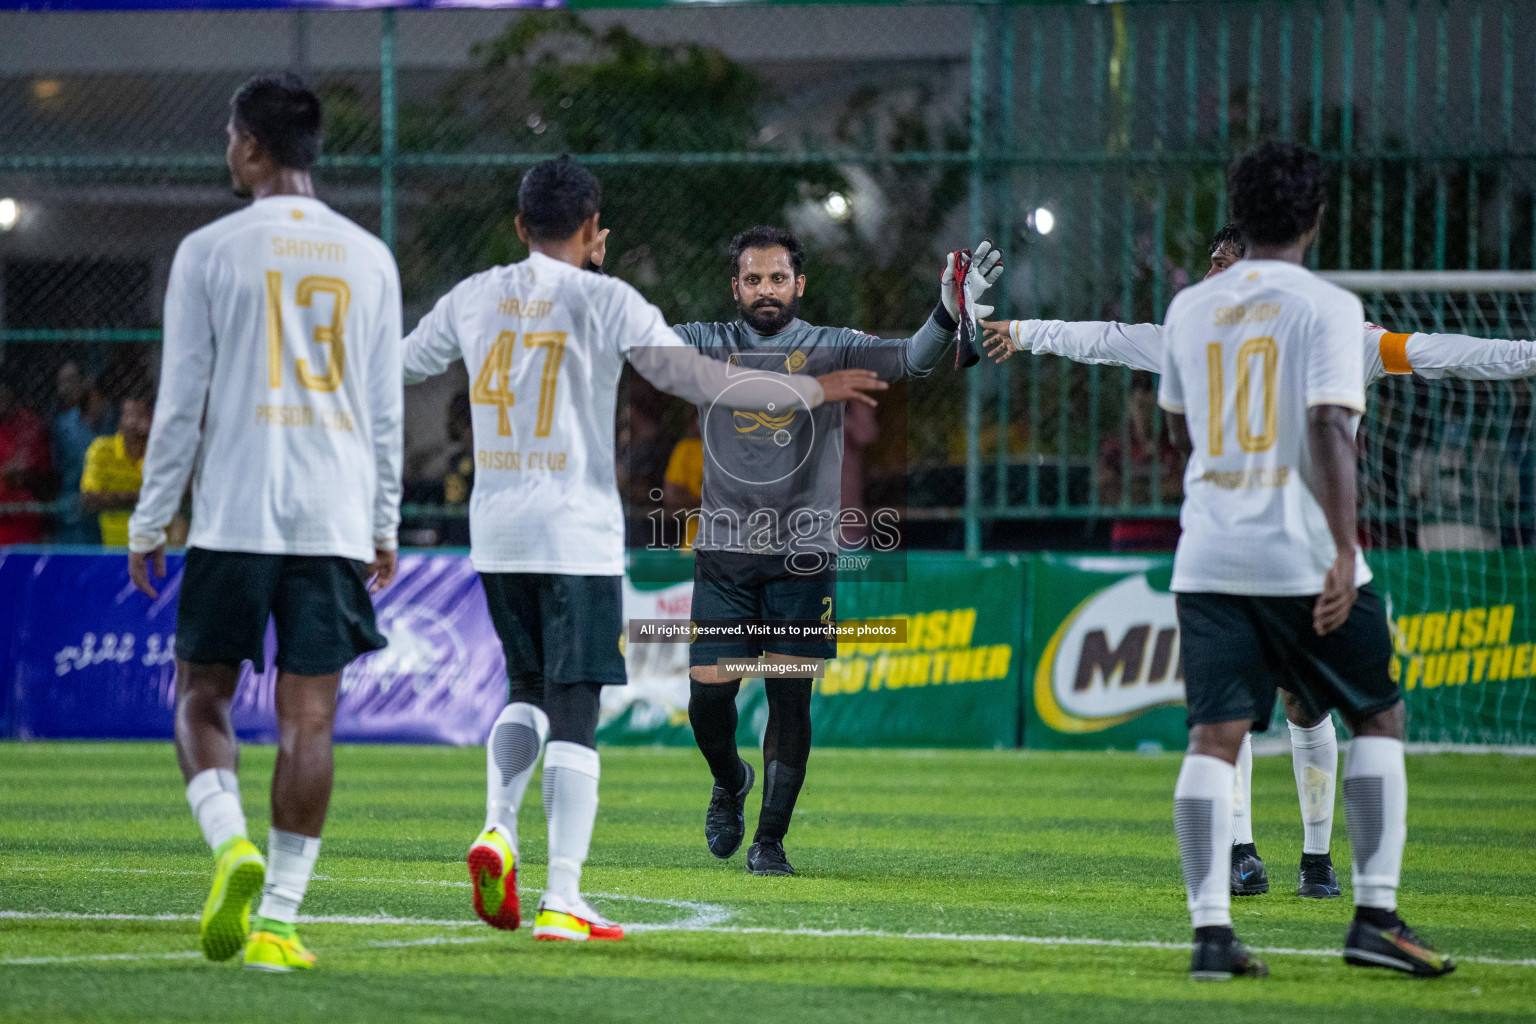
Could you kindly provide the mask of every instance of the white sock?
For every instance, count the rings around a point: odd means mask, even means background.
[[[550,741],[546,749],[543,778],[543,797],[548,826],[548,870],[547,893],[565,901],[580,899],[579,887],[582,868],[588,852],[598,806],[599,758],[597,750],[569,741]]]
[[[534,768],[538,761],[548,734],[549,724],[546,712],[532,704],[519,702],[505,707],[493,726],[487,744],[487,807],[485,829],[500,825],[509,832],[515,852],[518,838],[517,825],[518,811]]]
[[[1176,785],[1174,815],[1189,908],[1194,927],[1231,926],[1230,903],[1231,841],[1226,824],[1231,821],[1236,769],[1218,758],[1202,755],[1186,755]]]
[[[1353,740],[1345,768],[1343,784],[1347,831],[1352,845],[1354,905],[1394,911],[1406,834],[1407,789],[1403,741],[1384,737],[1358,737]]]
[[[1240,749],[1236,765],[1236,783],[1233,796],[1232,843],[1236,845],[1253,843],[1251,795],[1253,760],[1251,734],[1245,734]]]
[[[1330,715],[1309,729],[1289,723],[1293,758],[1293,768],[1304,827],[1304,854],[1327,854],[1330,849],[1335,800],[1335,790],[1338,765],[1338,745],[1335,727]]]
[[[306,892],[320,848],[320,839],[272,828],[269,832],[268,860],[263,895],[258,912],[259,916],[290,924],[296,921],[299,907]]]
[[[186,787],[186,795],[195,817],[210,847],[215,850],[230,839],[247,836],[247,823],[241,806],[237,777],[234,772],[223,769],[208,769],[196,774]]]

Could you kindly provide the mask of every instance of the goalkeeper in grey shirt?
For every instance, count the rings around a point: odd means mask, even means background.
[[[691,619],[696,623],[792,622],[829,625],[836,620],[836,565],[841,507],[843,403],[827,404],[812,410],[787,403],[781,410],[738,412],[716,404],[699,407],[704,463]],[[736,236],[730,248],[731,286],[740,317],[730,323],[692,323],[674,329],[695,348],[744,369],[816,375],[844,369],[870,369],[887,381],[927,375],[954,340],[961,322],[991,312],[973,303],[1002,273],[1001,253],[983,241],[956,279],[957,254],[951,254],[941,278],[941,302],[916,334],[904,340],[884,340],[851,329],[813,326],[796,317],[806,284],[802,244],[788,231],[760,225]],[[736,752],[737,697],[742,677],[718,670],[719,658],[808,663],[836,656],[836,642],[828,635],[809,642],[743,636],[697,641],[690,645],[691,687],[689,714],[695,737],[715,779],[704,830],[709,849],[718,858],[732,857],[745,838],[744,807],[755,773]],[[791,875],[782,845],[804,777],[810,747],[812,679],[807,675],[765,679],[769,714],[763,743],[765,772],[761,814],[746,866],[755,875]],[[894,539],[892,522],[856,524]]]

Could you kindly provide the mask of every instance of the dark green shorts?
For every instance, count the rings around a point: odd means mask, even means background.
[[[1189,725],[1251,719],[1255,731],[1267,730],[1279,687],[1294,693],[1316,718],[1335,708],[1351,720],[1389,709],[1402,698],[1390,674],[1393,645],[1382,600],[1371,585],[1365,585],[1343,627],[1319,638],[1311,625],[1316,596],[1247,596],[1206,593],[1179,593],[1176,599]]]
[[[177,607],[176,656],[191,663],[236,664],[249,659],[257,672],[265,671],[264,644],[269,618],[275,620],[278,670],[298,675],[327,675],[338,672],[359,655],[385,647],[387,642],[377,629],[373,605],[367,590],[363,563],[337,556],[298,556],[192,549],[187,552]]]
[[[798,574],[786,567],[785,556],[697,550],[691,616],[695,622],[778,622],[835,623],[836,570],[827,570],[812,574]],[[700,640],[690,644],[690,666],[714,665],[720,658],[749,659],[768,654],[825,659],[836,658],[837,646],[835,640],[819,638],[805,641],[771,640]]]
[[[519,573],[480,573],[490,615],[504,649],[509,681],[515,689],[582,683],[623,686],[627,681],[621,638],[623,628],[622,577]]]

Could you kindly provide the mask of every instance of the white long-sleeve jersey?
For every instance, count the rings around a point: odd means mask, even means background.
[[[476,471],[469,511],[472,562],[478,571],[618,576],[624,572],[624,518],[615,478],[615,407],[618,384],[626,358],[652,385],[695,404],[714,402],[728,408],[768,411],[818,407],[825,397],[815,377],[742,370],[694,351],[673,332],[659,311],[628,284],[536,253],[520,263],[495,267],[466,279],[444,296],[404,341],[405,382],[413,384],[444,371],[453,360],[462,357],[469,375]]]
[[[129,524],[131,550],[150,551],[162,544],[190,476],[194,484],[191,546],[216,550],[371,559],[375,550],[396,547],[402,458],[401,303],[398,271],[384,243],[314,198],[266,197],[185,237],[174,258],[165,300],[162,372],[139,500]]]
[[[1452,378],[1483,380],[1518,379],[1536,374],[1536,342],[1479,338],[1456,334],[1398,333],[1366,322],[1363,333],[1365,374],[1368,383],[1390,374],[1414,374],[1431,379]],[[1078,362],[1126,366],[1154,373],[1161,371],[1166,335],[1165,326],[1151,323],[1129,324],[1114,322],[1067,322],[1056,320],[1011,320],[1010,333],[1016,350],[1062,356]]]

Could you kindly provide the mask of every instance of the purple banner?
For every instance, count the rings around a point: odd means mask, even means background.
[[[173,732],[175,611],[182,569],[180,557],[172,557],[158,598],[152,600],[132,589],[123,556],[0,549],[0,665],[7,699],[0,702],[10,735],[20,738],[169,738]],[[503,654],[490,622],[483,591],[468,559],[460,555],[404,554],[395,583],[376,598],[377,618],[390,646],[355,661],[343,674],[336,727],[337,742],[416,742],[479,744],[507,699]],[[245,668],[232,712],[242,740],[271,743],[277,737],[273,704],[275,640],[269,630],[266,673],[257,675]]]
[[[362,10],[392,8],[529,8],[536,9],[566,7],[566,0],[0,0],[0,10],[14,10],[40,12],[88,11],[203,10],[305,9],[310,10]]]

